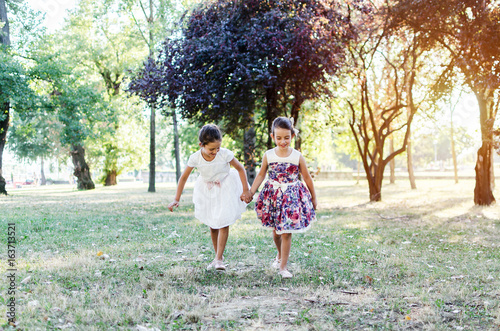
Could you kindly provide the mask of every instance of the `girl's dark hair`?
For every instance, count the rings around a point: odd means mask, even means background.
[[[276,128],[286,129],[291,131],[292,135],[296,135],[298,132],[293,126],[293,118],[291,119],[284,117],[278,117],[273,121],[272,126],[272,133],[274,134],[275,127]]]
[[[199,132],[199,140],[200,142],[203,146],[209,143],[218,141],[222,141],[222,134],[218,126],[214,124],[207,124],[202,127]]]

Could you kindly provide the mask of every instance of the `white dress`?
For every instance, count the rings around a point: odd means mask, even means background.
[[[213,229],[219,229],[234,224],[239,219],[246,208],[246,203],[239,199],[243,191],[241,180],[238,173],[235,169],[231,169],[229,162],[234,158],[234,154],[229,150],[221,147],[213,161],[206,161],[203,157],[200,150],[191,155],[188,161],[187,166],[198,168],[199,174],[194,186],[193,199],[195,207],[195,217],[200,221]]]

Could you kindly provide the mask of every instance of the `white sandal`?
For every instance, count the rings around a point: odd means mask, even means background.
[[[213,269],[215,265],[216,260],[214,259],[211,263],[210,261],[210,265],[209,263],[206,269],[209,270]]]
[[[216,260],[214,264],[214,266],[216,270],[220,270],[222,271],[226,269],[225,264],[224,266],[223,260]]]
[[[272,263],[272,268],[277,269],[279,269],[280,268],[281,260],[280,258],[279,260],[277,256],[276,256]]]
[[[215,258],[207,267],[207,268],[205,269],[210,270],[214,268],[216,268],[216,264],[217,260]],[[223,262],[224,260],[224,256],[222,260]]]
[[[292,274],[286,269],[282,270],[280,270],[279,273],[283,279],[288,279],[293,277],[293,274]]]

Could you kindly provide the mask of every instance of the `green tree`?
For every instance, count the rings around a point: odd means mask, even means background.
[[[118,120],[110,122],[112,126],[115,123],[121,123],[118,127],[115,126],[109,129],[104,130],[96,139],[87,139],[86,145],[92,164],[99,164],[101,171],[101,175],[98,181],[106,185],[111,185],[105,181],[115,177],[109,174],[116,170],[116,177],[123,172],[144,168],[147,164],[147,152],[145,148],[148,136],[147,125],[142,112],[143,106],[136,98],[120,98],[113,99],[113,105],[109,108],[113,109],[111,116],[119,116]],[[116,109],[124,109],[120,114],[116,114]]]
[[[68,147],[74,167],[74,174],[78,179],[77,187],[82,190],[91,189],[95,187],[85,155],[85,146],[89,140],[95,141],[101,139],[114,130],[114,114],[111,110],[106,99],[103,95],[102,88],[98,81],[92,81],[91,77],[84,68],[74,65],[73,59],[69,59],[64,52],[60,52],[59,35],[50,35],[41,40],[36,52],[32,52],[32,60],[30,74],[32,85],[36,86],[38,94],[43,100],[44,105],[38,109],[40,116],[47,112],[53,114],[62,127],[60,134],[60,142],[62,146]],[[30,119],[35,120],[38,113],[34,112]]]
[[[136,30],[139,34],[141,41],[147,46],[149,59],[153,58],[155,54],[155,50],[161,41],[168,37],[172,26],[179,18],[182,12],[189,9],[196,1],[182,0],[184,1],[156,0],[122,0],[122,5],[131,16],[135,24]],[[148,192],[155,192],[156,144],[156,110],[159,105],[151,99],[139,93],[139,95],[147,102],[150,109],[150,151],[149,174],[149,183]],[[178,181],[181,176],[178,125],[177,114],[175,109],[163,109],[163,114],[172,118],[172,122],[174,134],[174,146],[176,177]],[[149,60],[144,61],[147,64]]]
[[[0,52],[0,104],[2,111],[0,114],[0,194],[7,194],[5,187],[5,180],[2,176],[2,166],[3,152],[5,147],[7,135],[9,127],[12,110],[22,112],[30,108],[33,101],[33,92],[30,88],[25,69],[6,51],[2,49]]]
[[[349,49],[351,58],[349,72],[351,83],[344,87],[350,90],[356,90],[355,94],[347,93],[346,101],[350,112],[350,120],[349,124],[362,160],[369,186],[370,201],[380,201],[382,197],[382,183],[386,165],[398,155],[406,150],[413,118],[419,106],[426,96],[424,85],[418,78],[430,74],[424,66],[430,60],[425,56],[426,46],[419,34],[403,29],[398,30],[389,28],[390,16],[385,14],[390,11],[390,3],[385,3],[378,6],[365,2],[360,14],[353,13],[359,36]],[[387,143],[391,137],[399,132],[403,135],[402,144],[391,153],[386,154]],[[421,89],[420,93],[415,91]]]
[[[70,15],[64,34],[64,41],[68,46],[63,50],[77,63],[86,67],[89,73],[99,77],[105,89],[105,95],[113,115],[108,120],[110,124],[101,147],[94,150],[104,157],[100,158],[104,175],[101,181],[104,185],[115,185],[117,181],[117,176],[123,169],[120,165],[120,158],[126,158],[134,149],[123,145],[117,138],[122,135],[118,134],[123,124],[120,120],[124,118],[138,119],[133,114],[137,107],[127,108],[123,107],[123,99],[122,86],[127,70],[137,65],[144,56],[145,52],[144,46],[138,42],[138,36],[135,30],[134,22],[120,10],[120,1],[113,1],[99,2],[84,0],[79,2],[78,6]],[[141,119],[136,123],[139,128],[142,124]],[[130,134],[135,134],[138,130],[132,130]]]
[[[3,83],[0,87],[0,163],[0,194],[7,194],[6,187],[5,189],[6,182],[2,175],[2,169],[3,151],[5,146],[10,116],[10,94],[5,93],[6,86]],[[2,47],[2,53],[10,45],[10,35],[9,22],[7,14],[7,9],[5,0],[0,0],[0,24],[2,24],[0,36],[0,44]],[[11,69],[3,65],[5,61],[2,55],[2,73],[11,71]],[[8,78],[8,75],[1,74],[3,77]]]
[[[61,153],[60,134],[62,127],[44,99],[39,93],[44,88],[36,82],[39,71],[35,64],[34,57],[42,39],[46,37],[46,30],[42,25],[43,16],[39,12],[32,10],[27,3],[20,3],[11,19],[10,27],[13,32],[13,46],[11,50],[13,57],[17,59],[24,69],[24,76],[29,84],[32,96],[32,101],[23,100],[24,105],[23,109],[12,112],[10,128],[8,134],[8,148],[20,159],[29,160],[33,162],[40,160],[41,166],[41,185],[45,185],[44,160],[50,157],[57,156]]]
[[[78,8],[72,12],[67,29],[66,38],[69,45],[68,54],[76,58],[85,66],[101,78],[107,93],[107,99],[115,115],[110,120],[115,120],[114,127],[115,132],[108,134],[107,139],[100,148],[96,145],[94,150],[101,156],[104,173],[103,181],[105,185],[116,185],[116,177],[122,169],[120,159],[127,159],[130,152],[138,152],[142,155],[142,149],[125,146],[118,140],[120,130],[123,125],[127,126],[131,124],[131,118],[140,120],[136,123],[138,130],[133,130],[130,134],[137,134],[142,131],[143,122],[141,117],[133,116],[133,112],[141,111],[138,107],[126,108],[116,108],[122,106],[124,97],[122,85],[128,71],[140,64],[148,54],[152,55],[159,42],[164,39],[168,32],[171,22],[179,16],[181,8],[177,6],[178,2],[163,0],[111,0],[97,3],[89,0],[84,0],[79,3]],[[155,165],[155,122],[156,110],[153,106],[150,115],[150,191],[154,191]],[[128,117],[127,124],[120,121]]]
[[[16,1],[10,1],[0,0],[0,98],[0,194],[7,194],[5,186],[5,180],[2,175],[3,161],[3,152],[6,144],[12,111],[26,112],[32,108],[34,101],[34,96],[33,92],[29,86],[29,80],[27,72],[17,57],[11,45],[11,26],[7,13],[9,9],[9,15],[18,13],[22,13],[22,9]],[[26,22],[27,26],[31,22]]]
[[[222,0],[197,7],[182,23],[182,32],[176,37],[167,40],[157,61],[148,61],[144,68],[145,73],[138,76],[132,89],[145,89],[152,99],[168,103],[172,109],[179,109],[184,118],[201,122],[216,122],[222,125],[223,129],[234,136],[238,130],[245,129],[245,162],[247,169],[255,164],[252,160],[254,152],[256,109],[264,109],[264,120],[267,126],[267,137],[273,119],[278,115],[290,115],[297,121],[299,117],[299,111],[304,101],[318,96],[325,91],[323,84],[328,76],[336,73],[343,60],[344,42],[350,38],[348,18],[343,15],[336,1],[249,1],[230,1]],[[269,137],[266,144],[270,147],[272,143]]]
[[[35,82],[40,73],[33,58],[40,40],[45,35],[45,30],[41,25],[41,14],[33,10],[26,3],[13,1],[8,3],[12,13],[10,24],[4,24],[5,36],[8,36],[9,29],[14,32],[12,40],[12,46],[2,48],[0,52],[1,62],[0,68],[1,84],[1,98],[4,104],[8,105],[7,110],[4,114],[2,124],[0,148],[3,152],[4,142],[8,132],[9,148],[20,158],[35,160],[40,157],[42,161],[42,183],[44,179],[43,172],[43,158],[51,154],[54,142],[57,142],[56,125],[54,119],[42,97],[38,94],[39,88]],[[0,170],[2,161],[0,152]],[[9,119],[11,124],[9,132]]]
[[[60,133],[63,129],[62,124],[57,119],[54,113],[49,111],[40,111],[35,114],[31,114],[28,116],[23,116],[24,114],[13,113],[12,127],[9,131],[8,142],[8,148],[20,159],[35,161],[40,160],[41,165],[40,170],[41,175],[40,180],[40,185],[45,185],[46,181],[44,171],[44,161],[49,158],[54,157],[58,157],[61,152]]]
[[[453,72],[456,68],[463,74],[466,84],[474,93],[478,102],[480,117],[482,145],[478,151],[476,167],[476,186],[474,192],[474,200],[476,205],[491,205],[495,200],[492,191],[492,161],[493,127],[500,104],[498,97],[500,86],[500,34],[500,9],[496,0],[475,1],[463,0],[453,0],[444,2],[439,0],[432,0],[424,2],[413,0],[399,0],[392,10],[395,24],[404,25],[424,36],[427,43],[448,54],[450,60],[444,65],[445,69],[441,76],[444,86],[454,83],[446,80],[453,77]]]

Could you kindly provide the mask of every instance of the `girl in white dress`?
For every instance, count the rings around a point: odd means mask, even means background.
[[[241,163],[235,158],[233,153],[227,149],[221,148],[222,136],[221,132],[215,124],[207,124],[199,132],[199,144],[201,149],[190,156],[186,167],[179,180],[175,198],[167,207],[170,211],[179,206],[179,201],[186,182],[193,169],[197,168],[200,174],[195,183],[193,194],[193,200],[195,207],[195,217],[200,221],[210,227],[212,241],[216,256],[214,260],[208,265],[208,269],[214,268],[218,270],[226,270],[223,261],[223,254],[228,239],[229,227],[239,219],[246,208],[246,203],[239,198],[250,193],[245,170]],[[236,169],[230,169],[231,165]]]

